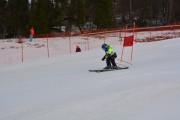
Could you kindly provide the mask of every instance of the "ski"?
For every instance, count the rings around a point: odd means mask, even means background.
[[[96,73],[102,72],[113,71],[125,69],[128,69],[130,67],[120,67],[116,69],[101,69],[91,70],[88,71],[92,72],[98,72]]]

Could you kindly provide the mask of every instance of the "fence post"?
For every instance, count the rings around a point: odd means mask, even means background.
[[[47,37],[47,47],[48,59],[49,57],[49,50],[48,37],[48,33],[46,37]]]
[[[120,45],[122,45],[122,36],[120,31],[119,34]]]
[[[151,26],[150,28],[150,39],[151,37]]]
[[[127,26],[126,24],[125,31],[125,36],[123,37],[126,37],[127,27]]]
[[[134,23],[133,34],[135,38],[134,40],[136,44],[136,40],[135,33],[136,25],[134,21]]]
[[[124,45],[122,50],[120,62],[122,62],[124,50]]]
[[[87,37],[88,49],[89,51],[89,35],[87,35]]]
[[[173,26],[174,30],[174,39],[176,37],[175,34],[175,26]]]
[[[69,32],[69,45],[70,55],[71,53],[71,32]]]
[[[24,53],[23,48],[23,40],[20,38],[22,41],[21,45],[22,51],[22,63],[24,60],[23,53],[24,55],[23,51]]]

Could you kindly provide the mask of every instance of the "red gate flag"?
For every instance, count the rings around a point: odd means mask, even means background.
[[[132,36],[124,37],[124,44],[123,45],[124,47],[133,46],[134,36],[133,34]]]

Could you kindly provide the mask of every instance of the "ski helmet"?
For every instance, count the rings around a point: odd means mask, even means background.
[[[107,46],[107,44],[104,44],[100,47],[103,49],[105,49]]]

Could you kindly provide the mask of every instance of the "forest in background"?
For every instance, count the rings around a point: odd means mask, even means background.
[[[32,26],[35,30],[35,34],[42,34],[52,32],[58,32],[80,30],[98,29],[105,28],[120,28],[128,25],[128,27],[132,26],[135,21],[137,26],[158,26],[178,22],[180,21],[180,7],[180,0],[30,0],[0,0],[0,39],[4,38],[22,36],[29,35],[29,31]]]

